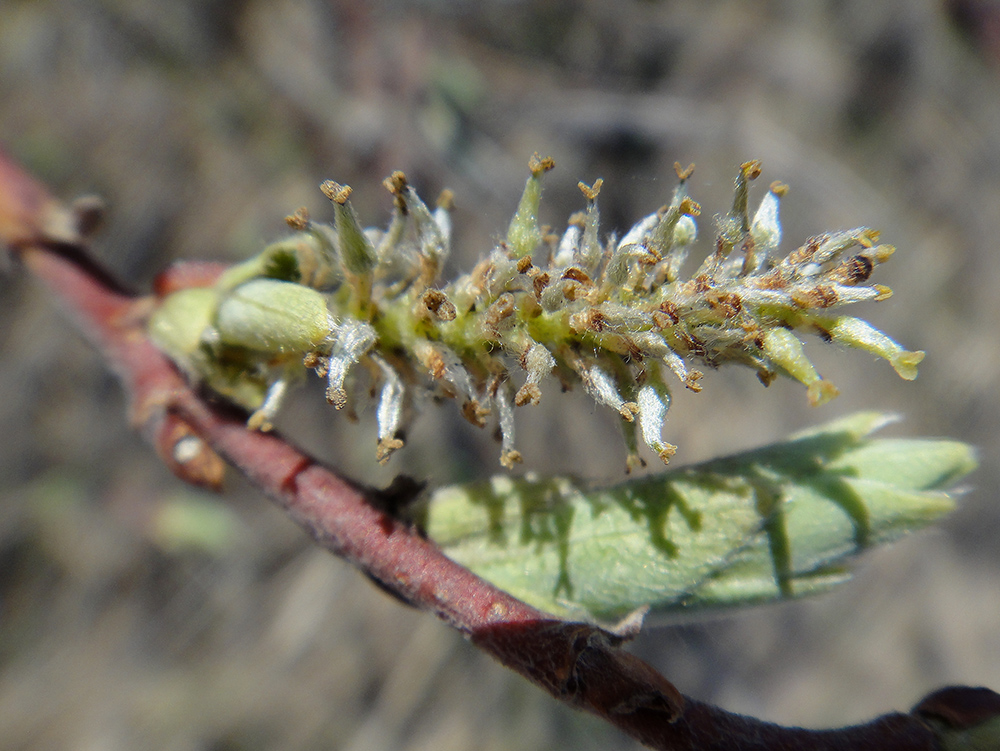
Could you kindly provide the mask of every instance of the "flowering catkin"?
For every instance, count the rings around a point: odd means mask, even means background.
[[[474,426],[498,425],[501,441],[500,463],[509,468],[522,459],[514,443],[514,407],[538,404],[551,375],[566,388],[578,384],[597,402],[617,411],[625,429],[629,468],[639,465],[637,435],[666,463],[677,449],[660,436],[671,400],[671,378],[698,392],[701,373],[688,365],[737,363],[752,367],[765,385],[781,373],[804,383],[810,404],[822,404],[838,393],[810,364],[797,333],[813,335],[886,358],[902,378],[913,379],[923,352],[910,352],[864,321],[832,312],[846,303],[889,298],[889,288],[867,283],[875,267],[889,258],[894,248],[878,244],[878,232],[864,228],[819,235],[782,258],[778,254],[781,232],[778,207],[786,186],[774,182],[751,217],[748,186],[760,173],[759,161],[740,166],[732,209],[717,219],[716,247],[687,280],[680,273],[696,234],[700,207],[687,194],[692,168],[677,171],[679,181],[669,205],[640,220],[618,240],[600,236],[598,199],[602,182],[579,186],[587,203],[561,236],[546,235],[537,221],[542,177],[554,164],[535,156],[521,201],[503,240],[469,272],[446,284],[438,279],[450,248],[452,195],[446,192],[433,210],[423,203],[400,171],[385,182],[394,199],[394,212],[386,230],[363,229],[350,203],[350,188],[328,181],[320,187],[334,205],[334,225],[313,222],[303,209],[287,219],[295,234],[266,248],[260,255],[226,271],[212,287],[182,290],[164,299],[149,323],[153,340],[191,376],[253,411],[249,426],[267,430],[290,383],[310,368],[328,380],[327,399],[338,409],[348,409],[363,389],[378,396],[376,457],[383,463],[400,447],[424,391],[456,398],[463,414]]]

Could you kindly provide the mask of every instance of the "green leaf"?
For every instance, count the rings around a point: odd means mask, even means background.
[[[861,413],[756,450],[598,489],[569,478],[496,477],[486,482],[445,487],[435,491],[421,510],[421,525],[447,555],[489,581],[534,606],[561,617],[606,621],[620,618],[643,606],[670,612],[740,606],[819,593],[850,578],[845,566],[855,554],[926,526],[954,508],[954,500],[943,488],[974,469],[977,463],[970,446],[950,440],[870,439],[870,434],[892,420],[881,413]]]

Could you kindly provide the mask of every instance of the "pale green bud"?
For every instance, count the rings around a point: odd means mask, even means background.
[[[212,327],[219,298],[218,292],[211,288],[190,288],[180,290],[167,296],[151,316],[148,326],[150,336],[155,345],[191,375],[200,375],[201,368],[194,362],[201,358],[200,351],[205,332]]]
[[[302,354],[315,350],[331,333],[331,324],[325,296],[315,290],[301,285],[269,279],[255,279],[236,288],[225,297],[219,305],[215,320],[215,326],[221,343],[275,355]]]
[[[151,340],[192,379],[206,383],[211,389],[247,409],[257,409],[265,398],[267,383],[250,361],[240,363],[238,358],[231,363],[224,364],[217,360],[211,348],[206,342],[218,337],[213,324],[220,296],[214,288],[190,288],[177,291],[166,297],[152,315],[148,324]]]

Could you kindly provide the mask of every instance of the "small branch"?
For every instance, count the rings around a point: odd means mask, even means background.
[[[144,322],[156,299],[130,295],[93,261],[84,236],[87,224],[72,207],[64,207],[0,152],[0,239],[47,286],[120,377],[130,399],[131,418],[174,472],[189,482],[218,488],[224,462],[236,467],[324,547],[349,561],[401,600],[432,613],[471,639],[479,648],[565,702],[598,715],[652,748],[676,751],[779,749],[912,751],[938,749],[934,733],[919,713],[885,715],[866,725],[827,731],[786,728],[733,714],[682,696],[672,684],[646,663],[620,648],[623,638],[591,625],[557,620],[504,593],[441,554],[437,548],[384,509],[385,494],[342,477],[276,434],[247,431],[244,415],[198,394],[146,337]],[[211,282],[221,267],[189,264],[160,278],[158,291]],[[964,700],[948,695],[944,703]]]

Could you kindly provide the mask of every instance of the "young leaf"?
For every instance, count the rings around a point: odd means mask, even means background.
[[[423,528],[447,555],[501,588],[539,608],[564,618],[609,621],[645,606],[670,612],[737,606],[797,597],[823,591],[850,578],[846,566],[852,556],[932,523],[955,506],[944,488],[976,467],[972,448],[949,440],[873,439],[869,435],[892,419],[878,413],[860,413],[760,449],[603,488],[591,488],[571,478],[494,478],[486,482],[440,488],[420,511]]]

